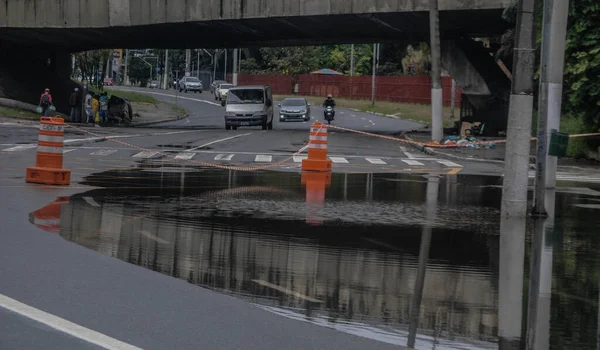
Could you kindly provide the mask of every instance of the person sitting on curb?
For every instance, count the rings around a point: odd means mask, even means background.
[[[40,102],[39,106],[41,107],[41,114],[42,116],[46,116],[50,106],[53,106],[53,102],[52,97],[50,93],[50,89],[46,88],[44,92],[40,97]]]

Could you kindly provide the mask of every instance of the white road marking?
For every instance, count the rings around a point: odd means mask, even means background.
[[[84,200],[89,204],[94,207],[100,207],[100,205],[91,197],[83,197]]]
[[[20,145],[1,150],[7,152],[14,152],[21,151],[37,147],[37,144],[30,144],[26,145]]]
[[[97,156],[107,156],[117,152],[117,150],[111,149],[103,149],[91,153],[90,155]]]
[[[194,148],[189,149],[188,151],[194,151],[211,145],[222,142],[245,136],[251,135],[253,133],[245,133],[247,134],[242,134],[226,138],[213,141],[199,146]]]
[[[219,155],[215,156],[214,160],[219,161],[231,161],[235,154],[217,154]]]
[[[351,117],[356,117],[356,115],[351,115]]]
[[[77,150],[76,148],[73,148],[69,149],[63,149],[63,154],[71,152]]]
[[[424,166],[424,164],[415,160],[403,160],[401,161],[409,165],[414,166]]]
[[[279,291],[285,294],[291,295],[299,299],[315,303],[321,303],[323,302],[319,300],[302,294],[283,287],[278,286],[262,280],[252,280],[252,282],[256,283],[263,286]]]
[[[463,167],[462,165],[446,160],[437,160],[438,163],[448,167],[454,167],[452,168],[459,167]]]
[[[333,163],[344,164],[348,164],[349,162],[346,158],[340,157],[329,157],[330,159]]]
[[[175,159],[186,160],[191,160],[195,155],[195,153],[191,152],[184,152],[177,154],[175,157]]]
[[[384,161],[380,159],[376,158],[365,158],[369,163],[379,165],[385,165],[388,164]]]
[[[294,162],[297,163],[301,163],[303,160],[309,158],[306,156],[294,156],[293,159]]]
[[[255,162],[271,162],[272,160],[272,156],[268,155],[256,155]]]
[[[142,230],[139,233],[145,237],[155,241],[158,243],[164,244],[168,244],[172,243],[168,241],[158,237],[146,231]]]
[[[25,304],[1,294],[0,295],[0,307],[4,308],[25,317],[64,333],[87,342],[109,350],[141,350],[141,348],[136,347],[103,334],[48,313]]]
[[[158,152],[148,151],[142,151],[132,156],[132,158],[151,158],[157,154],[158,154]]]

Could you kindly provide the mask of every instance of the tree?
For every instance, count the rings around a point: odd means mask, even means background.
[[[600,25],[600,3],[596,0],[572,0],[569,17],[569,25],[567,37],[565,71],[565,93],[567,97],[566,106],[572,112],[583,117],[587,125],[593,130],[600,130],[600,82],[598,78],[600,74]]]
[[[140,84],[140,86],[146,86],[150,77],[150,67],[141,59],[137,57],[128,57],[128,73],[130,81],[134,84]]]

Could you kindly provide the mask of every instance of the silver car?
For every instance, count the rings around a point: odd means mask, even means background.
[[[310,105],[305,98],[285,98],[282,103],[278,105],[280,109],[279,118],[281,122],[294,120],[299,121],[309,121],[311,117],[311,112]]]
[[[195,77],[188,76],[183,78],[182,78],[179,83],[179,92],[183,91],[187,93],[189,91],[197,92],[202,93],[203,91],[203,85],[201,81],[197,78]]]

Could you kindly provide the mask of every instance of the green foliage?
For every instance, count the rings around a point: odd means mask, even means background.
[[[137,57],[130,56],[128,59],[128,73],[130,81],[135,84],[139,83],[142,86],[146,86],[150,77],[151,72],[151,68],[149,64],[144,62],[141,58]]]
[[[571,2],[567,40],[565,70],[565,83],[566,107],[574,114],[582,116],[585,123],[590,131],[600,131],[600,82],[598,78],[600,72],[600,3],[596,0],[578,0]]]

